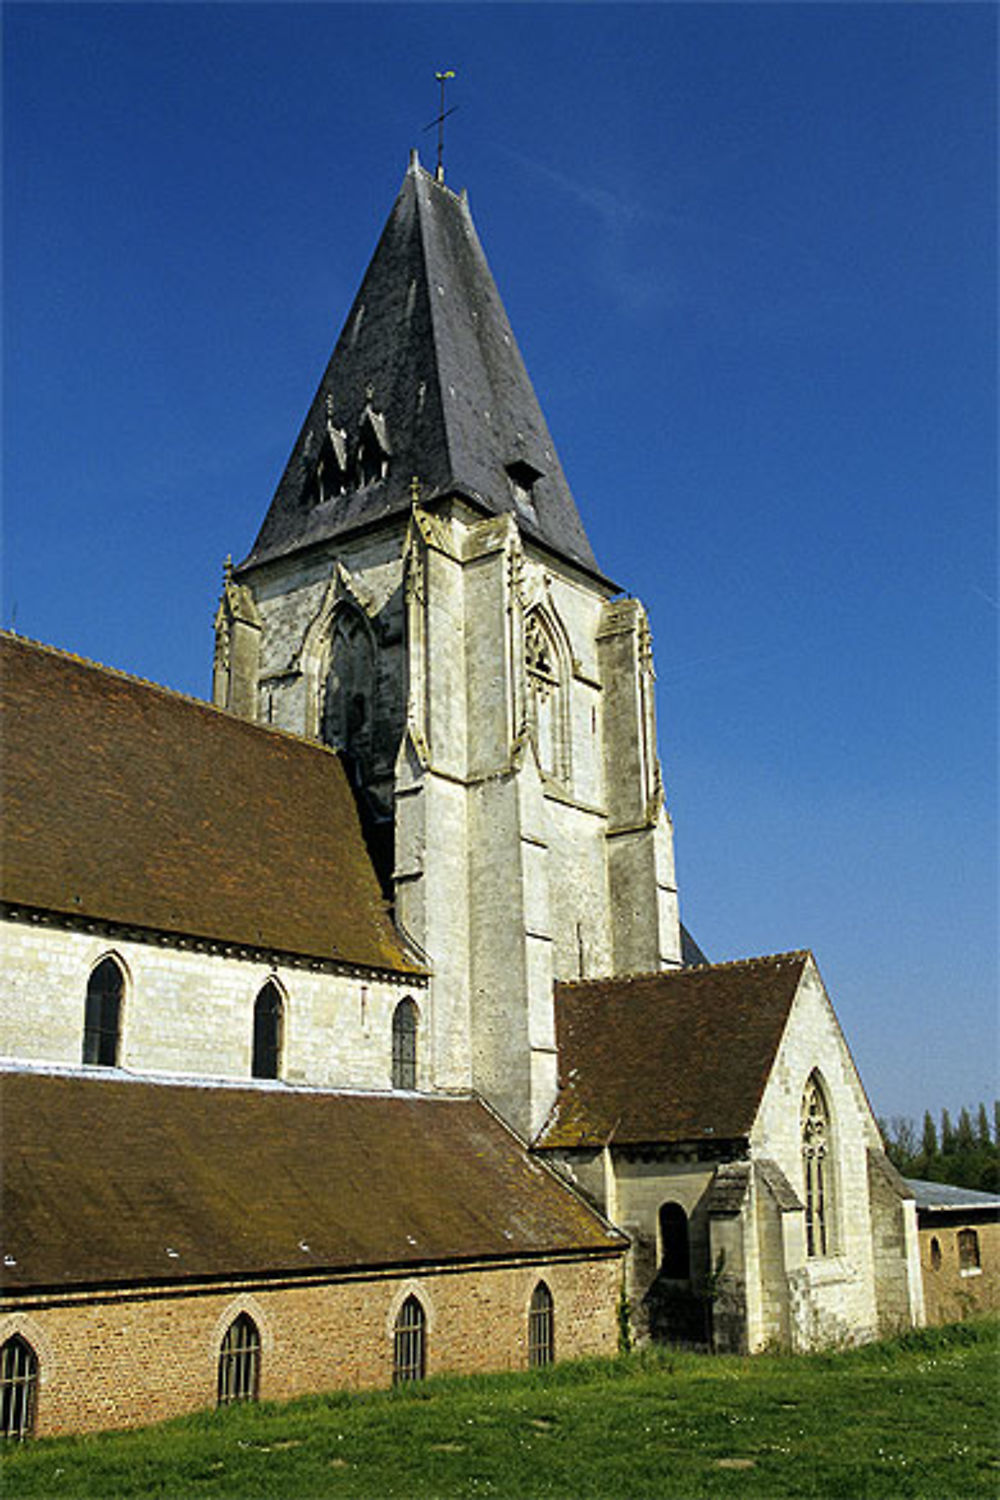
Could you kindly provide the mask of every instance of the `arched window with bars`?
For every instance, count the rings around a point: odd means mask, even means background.
[[[122,1011],[124,992],[124,974],[118,962],[108,955],[98,963],[90,974],[87,986],[82,1060],[86,1064],[108,1067],[117,1067],[119,1059]]]
[[[403,998],[396,1007],[392,1019],[392,1088],[402,1090],[415,1090],[417,1085],[417,1041],[418,1013],[416,1005],[410,998]]]
[[[38,1369],[37,1357],[30,1344],[16,1333],[0,1347],[0,1437],[20,1442],[33,1434],[35,1422]]]
[[[218,1406],[258,1400],[261,1345],[259,1331],[253,1319],[245,1312],[239,1314],[228,1327],[220,1348],[218,1372]]]
[[[554,1359],[554,1302],[550,1290],[544,1281],[539,1281],[533,1291],[529,1312],[528,1362],[530,1367],[538,1367],[551,1364]]]
[[[280,1075],[284,1026],[284,1003],[280,992],[274,981],[268,981],[257,995],[254,1008],[252,1074],[254,1078],[277,1079]]]
[[[423,1306],[417,1297],[411,1294],[404,1301],[395,1321],[393,1356],[393,1385],[425,1379],[426,1371],[426,1316]]]
[[[819,1078],[814,1074],[809,1079],[803,1094],[800,1119],[805,1215],[806,1248],[808,1257],[821,1257],[831,1254],[833,1213],[829,1112]]]

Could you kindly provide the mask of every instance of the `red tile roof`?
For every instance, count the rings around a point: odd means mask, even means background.
[[[314,743],[242,720],[196,700],[8,634],[0,637],[0,708],[3,714],[2,788],[4,831],[0,895],[7,902],[93,920],[373,967],[414,970],[390,919],[363,840],[352,794],[337,755]]]
[[[2,1186],[3,1283],[9,1291],[402,1266],[472,1259],[623,1252],[625,1240],[529,1153],[486,1107],[476,1100],[324,1093],[267,1086],[200,1086],[107,1076],[14,1071],[3,1074],[0,1104],[5,1164]]]
[[[556,1018],[560,1087],[556,1104],[537,1141],[538,1146],[566,1148],[602,1145],[741,1138],[751,1130],[797,988],[810,955],[799,952],[720,965],[556,985]]]

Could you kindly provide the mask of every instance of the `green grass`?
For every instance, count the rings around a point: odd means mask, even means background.
[[[572,1363],[526,1374],[437,1380],[395,1391],[315,1397],[284,1405],[231,1408],[135,1432],[29,1443],[5,1454],[3,1500],[24,1496],[201,1497],[374,1500],[468,1497],[634,1500],[712,1496],[777,1497],[962,1497],[997,1494],[1000,1475],[997,1453],[998,1325],[989,1320],[916,1333],[861,1349],[808,1356],[710,1357],[656,1350],[607,1361]]]

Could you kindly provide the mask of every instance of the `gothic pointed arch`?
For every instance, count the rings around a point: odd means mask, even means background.
[[[375,712],[375,652],[371,629],[362,611],[344,600],[337,607],[331,621],[328,663],[322,689],[320,732],[323,742],[345,755],[359,782],[364,780],[370,764]]]
[[[254,1078],[275,1079],[280,1078],[284,1046],[285,1020],[285,1003],[283,994],[275,981],[271,979],[266,982],[256,996],[253,1017],[253,1040],[251,1074]]]
[[[543,773],[567,785],[571,778],[569,703],[572,659],[565,630],[553,608],[544,602],[528,608],[524,618],[525,719]]]
[[[88,981],[86,994],[82,1059],[83,1063],[105,1067],[115,1067],[119,1065],[125,992],[125,971],[122,963],[115,954],[107,954],[92,968]]]
[[[818,1073],[814,1071],[807,1080],[802,1097],[800,1115],[801,1149],[805,1213],[806,1252],[809,1257],[823,1257],[833,1253],[835,1222],[835,1188],[834,1157],[832,1149],[832,1123],[826,1090]]]

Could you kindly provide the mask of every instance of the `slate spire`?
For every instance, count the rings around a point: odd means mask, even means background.
[[[474,227],[466,200],[424,171],[415,152],[396,201],[253,548],[242,569],[375,524],[410,509],[415,475],[423,503],[456,492],[487,513],[515,512],[524,532],[566,559],[596,573],[595,560]]]

